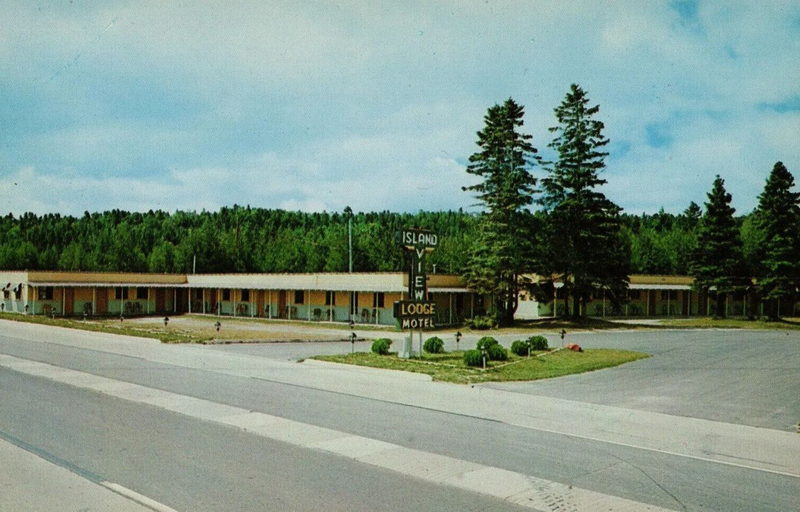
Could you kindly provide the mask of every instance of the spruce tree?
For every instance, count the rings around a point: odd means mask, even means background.
[[[599,112],[599,106],[590,106],[586,93],[577,84],[572,84],[564,100],[555,110],[558,125],[549,129],[556,136],[548,146],[557,152],[558,160],[547,164],[548,176],[542,180],[544,195],[541,202],[547,213],[548,257],[544,260],[550,263],[552,273],[560,276],[573,300],[572,314],[576,317],[582,312],[580,307],[595,290],[604,289],[612,302],[618,303],[623,300],[627,289],[630,260],[630,249],[621,235],[621,209],[597,189],[607,182],[598,175],[605,167],[604,159],[609,154],[602,150],[610,141],[602,135],[604,124],[593,117]]]
[[[742,274],[742,244],[738,227],[734,217],[735,209],[730,206],[731,196],[724,188],[724,180],[717,174],[711,191],[707,194],[708,200],[705,204],[705,213],[701,219],[697,234],[697,244],[691,258],[690,269],[695,280],[695,288],[707,293],[713,289],[716,293],[716,307],[715,316],[722,317],[726,316],[725,305],[727,295],[744,288],[746,280]]]
[[[800,281],[800,231],[798,227],[800,216],[800,193],[793,192],[794,178],[782,162],[776,162],[766,182],[765,188],[759,197],[759,203],[756,211],[755,220],[763,238],[761,267],[763,274],[758,276],[758,285],[767,303],[766,313],[772,319],[780,317],[779,303],[782,299],[793,298]]]
[[[524,108],[510,98],[502,104],[489,108],[484,118],[485,127],[477,133],[480,150],[470,156],[466,172],[482,178],[481,182],[462,189],[474,192],[484,209],[479,218],[476,236],[464,276],[469,286],[478,292],[492,296],[494,312],[502,325],[511,325],[518,303],[519,275],[530,269],[531,241],[530,229],[532,217],[527,207],[531,204],[536,181],[529,169],[536,159],[537,151],[530,142],[531,136],[518,131],[523,124]]]

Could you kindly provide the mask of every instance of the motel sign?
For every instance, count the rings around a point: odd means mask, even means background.
[[[401,321],[401,328],[406,329],[435,328],[436,304],[427,300],[427,277],[425,269],[425,253],[432,251],[438,244],[438,235],[430,231],[417,229],[407,229],[398,232],[397,237],[399,244],[411,254],[411,260],[408,278],[408,295],[410,300],[394,302],[394,316]]]

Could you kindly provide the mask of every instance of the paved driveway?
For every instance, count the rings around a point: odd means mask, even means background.
[[[623,348],[651,353],[653,357],[611,369],[536,382],[486,384],[491,387],[529,394],[564,398],[593,403],[783,430],[795,430],[800,418],[800,332],[721,330],[693,330],[689,331],[615,332],[570,334],[567,339],[588,348]]]

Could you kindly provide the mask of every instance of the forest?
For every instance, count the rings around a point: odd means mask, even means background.
[[[353,214],[350,220],[345,213],[303,213],[235,205],[215,212],[151,211],[143,213],[114,210],[75,217],[56,214],[36,215],[30,212],[17,217],[11,214],[0,218],[0,268],[10,270],[61,270],[190,273],[194,264],[196,273],[245,272],[343,272],[348,270],[348,220],[352,221],[353,271],[399,271],[405,269],[403,252],[395,244],[394,234],[402,228],[417,227],[431,229],[440,235],[440,243],[429,259],[439,273],[464,273],[476,229],[478,215],[459,211],[404,213],[382,212]],[[683,213],[623,214],[621,235],[630,248],[632,273],[689,275],[689,255],[696,242],[701,209],[693,203]],[[758,239],[751,215],[736,217],[744,247],[744,261],[756,261],[750,257],[758,248]]]

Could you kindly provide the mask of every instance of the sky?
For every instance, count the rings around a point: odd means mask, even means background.
[[[724,179],[738,214],[751,212],[775,162],[780,161],[800,180],[800,0],[788,1],[539,1],[404,0],[400,1],[80,1],[4,0],[0,6],[0,212],[81,215],[85,211],[210,210],[234,204],[307,211],[398,211],[479,209],[473,196],[461,189],[476,181],[464,171],[488,108],[510,97],[525,107],[525,131],[546,158],[555,120],[553,112],[574,82],[586,90],[610,141],[602,191],[628,213],[681,212],[693,201],[702,205],[717,173]],[[540,179],[546,171],[534,166],[530,171]]]

